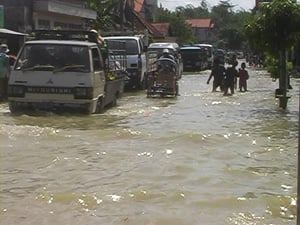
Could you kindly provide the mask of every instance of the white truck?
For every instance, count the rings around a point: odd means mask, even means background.
[[[72,32],[66,31],[40,31],[37,40],[33,40],[25,42],[17,57],[15,64],[11,72],[8,85],[8,101],[10,110],[12,113],[30,109],[63,110],[67,108],[75,109],[79,109],[88,114],[95,113],[101,113],[106,106],[112,106],[116,105],[117,98],[120,97],[124,89],[124,84],[125,72],[117,69],[109,70],[102,58],[101,49],[97,41],[93,32],[85,31]]]
[[[106,42],[109,50],[119,49],[114,45],[114,41],[121,41],[125,42],[126,50],[127,63],[126,70],[128,75],[126,81],[125,79],[125,84],[126,88],[131,89],[141,89],[141,90],[146,88],[147,84],[148,65],[151,60],[147,58],[146,49],[147,46],[144,45],[143,39],[139,36],[107,36],[103,38]]]

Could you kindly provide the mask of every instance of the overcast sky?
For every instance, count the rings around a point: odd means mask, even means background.
[[[161,3],[162,7],[169,9],[169,10],[173,11],[176,7],[181,6],[185,7],[186,5],[191,4],[195,6],[195,7],[199,7],[201,3],[201,0],[184,0],[186,1],[180,0],[158,0],[158,5],[160,6]],[[234,10],[244,10],[248,11],[255,7],[255,0],[231,0],[229,1],[232,5],[236,5],[235,6]],[[220,2],[220,0],[206,0],[207,3],[209,8],[211,8],[211,7],[219,4]]]

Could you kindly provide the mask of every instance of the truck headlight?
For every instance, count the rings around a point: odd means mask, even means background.
[[[8,97],[24,97],[25,95],[25,88],[24,86],[16,85],[9,85],[8,88]]]
[[[91,87],[76,87],[74,90],[74,98],[77,99],[92,99],[93,97],[93,88]]]

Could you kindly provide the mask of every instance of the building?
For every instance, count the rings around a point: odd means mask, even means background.
[[[28,33],[36,29],[52,29],[56,28],[69,29],[82,29],[87,27],[87,21],[96,19],[97,15],[96,11],[89,9],[85,8],[85,1],[75,0],[0,0],[0,5],[4,6],[4,26],[5,28],[14,30],[19,32]]]
[[[217,37],[215,32],[215,26],[211,19],[207,18],[209,19],[190,19],[186,20],[186,23],[190,25],[192,28],[194,35],[199,43],[204,43],[211,44],[217,41]]]
[[[164,39],[164,34],[163,34],[154,26],[148,21],[153,21],[154,17],[153,19],[154,11],[156,10],[157,6],[157,0],[135,0],[134,3],[134,7],[132,11],[133,19],[133,23],[135,31],[146,34],[152,36],[153,39],[157,41],[157,40]]]

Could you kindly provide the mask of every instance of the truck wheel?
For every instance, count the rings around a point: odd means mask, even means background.
[[[19,112],[20,109],[19,108],[17,105],[18,104],[14,102],[10,102],[9,104],[9,108],[11,113],[15,113]]]
[[[104,109],[103,102],[103,98],[99,98],[97,102],[96,110],[95,113],[99,113],[97,114],[102,113],[103,113]]]
[[[87,104],[83,109],[83,113],[89,115],[93,113],[93,105],[91,104]]]
[[[140,81],[139,88],[141,90],[145,90],[147,86],[147,78],[145,73],[142,81]]]
[[[179,87],[177,82],[176,81],[175,90],[175,96],[178,96],[179,94]]]
[[[118,93],[116,93],[113,99],[109,104],[109,107],[115,107],[117,105]]]
[[[117,105],[117,97],[114,97],[116,98],[112,101],[111,106],[114,107]]]

